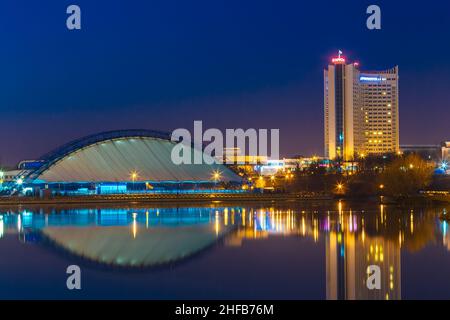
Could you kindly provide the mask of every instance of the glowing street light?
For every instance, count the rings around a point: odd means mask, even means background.
[[[448,166],[448,163],[446,161],[442,161],[441,164],[441,169],[443,170],[447,170]]]
[[[133,184],[137,179],[138,177],[138,173],[136,171],[132,171],[134,172],[131,172],[130,176],[132,180]]]
[[[214,181],[216,182],[220,180],[221,178],[221,172],[217,170],[214,170],[212,176]]]
[[[384,185],[382,184],[380,184],[379,187],[380,189],[384,189]]]

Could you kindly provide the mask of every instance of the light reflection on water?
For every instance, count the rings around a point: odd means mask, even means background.
[[[16,237],[20,242],[41,247],[50,252],[62,249],[73,257],[79,257],[82,265],[86,259],[90,262],[88,269],[106,265],[110,268],[132,268],[148,268],[147,272],[151,273],[154,266],[172,268],[172,264],[195,260],[199,251],[206,255],[220,247],[240,248],[248,241],[268,242],[275,237],[309,239],[315,251],[320,250],[324,257],[325,291],[322,298],[333,299],[402,299],[402,252],[419,252],[431,246],[450,250],[450,239],[447,223],[439,220],[438,216],[447,209],[443,207],[402,209],[380,205],[352,205],[340,202],[327,206],[309,206],[303,208],[299,205],[269,207],[259,206],[221,207],[144,208],[46,209],[11,211],[0,211],[0,244],[5,237]],[[367,290],[366,282],[368,265],[378,265],[381,270],[381,290]],[[6,257],[8,248],[0,247],[0,254]],[[290,256],[277,262],[281,264],[289,263]]]

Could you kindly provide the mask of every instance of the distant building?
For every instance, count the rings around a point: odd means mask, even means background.
[[[401,151],[405,154],[416,154],[422,157],[423,159],[436,162],[443,162],[441,161],[450,162],[450,141],[440,143],[439,145],[401,145],[400,147]]]
[[[301,157],[291,158],[285,158],[278,160],[268,160],[260,165],[255,166],[255,171],[260,174],[264,176],[268,176],[280,174],[289,173],[298,170],[302,171],[309,168],[312,164],[316,164],[321,167],[325,167],[325,168],[329,166],[329,162],[327,159],[320,157],[314,156],[310,158]]]
[[[264,165],[258,166],[257,165],[257,170],[261,175],[266,176],[271,176],[284,171],[284,161],[282,160],[268,160]]]
[[[447,142],[442,142],[441,146],[441,150],[442,160],[447,162],[450,161],[450,141],[445,141]]]
[[[439,145],[401,145],[400,147],[401,151],[405,154],[414,154],[418,155],[425,160],[433,161],[437,162],[441,160],[442,156],[441,146]]]
[[[0,174],[0,178],[2,182],[12,182],[16,181],[21,178],[20,173],[23,171],[21,170],[11,170],[9,171],[1,172]]]
[[[267,156],[251,155],[243,155],[240,148],[236,147],[232,148],[224,148],[223,153],[222,159],[224,163],[229,164],[249,165],[253,165],[262,163],[267,162],[268,158]],[[221,157],[220,154],[219,157]]]
[[[340,55],[333,59],[332,62],[324,72],[324,107],[325,157],[332,159],[341,159],[348,161],[369,154],[385,154],[399,151],[399,110],[398,67],[382,71],[360,71],[357,63],[347,63],[345,58]]]

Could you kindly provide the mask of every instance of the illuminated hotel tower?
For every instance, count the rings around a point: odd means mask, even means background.
[[[357,63],[347,64],[345,58],[341,56],[340,50],[338,57],[332,59],[332,62],[324,72],[324,109],[325,157],[332,159],[342,159],[347,161],[370,154],[384,154],[399,151],[398,82],[398,66],[384,71],[360,71]]]

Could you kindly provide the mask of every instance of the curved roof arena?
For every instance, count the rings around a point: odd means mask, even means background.
[[[123,130],[106,132],[85,137],[71,142],[41,157],[43,165],[29,174],[28,179],[37,182],[105,182],[150,181],[156,182],[211,181],[213,172],[218,171],[222,174],[220,180],[225,182],[236,181],[241,181],[240,177],[227,167],[219,164],[185,164],[177,165],[172,162],[171,157],[172,148],[177,143],[170,141],[170,134],[151,130]],[[192,155],[202,152],[192,148]],[[136,171],[136,176],[132,179],[131,174]]]

